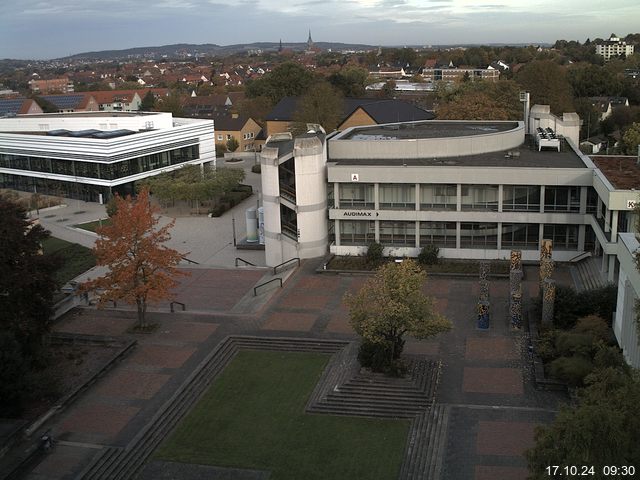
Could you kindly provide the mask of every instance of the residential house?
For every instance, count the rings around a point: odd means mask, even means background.
[[[99,107],[99,111],[138,111],[143,97],[139,94],[144,93],[142,90],[114,90],[112,91],[102,91],[84,92],[93,96]]]
[[[18,98],[4,98],[0,99],[0,117],[12,116],[24,114],[40,114],[44,112],[34,100],[21,97]]]
[[[600,114],[600,120],[604,120],[609,117],[612,113],[614,108],[625,107],[629,107],[629,103],[628,98],[624,97],[588,97],[592,105]]]
[[[634,52],[634,45],[628,44],[612,33],[609,39],[596,45],[596,54],[604,57],[605,61],[609,61],[611,57],[626,56],[631,56]]]
[[[98,103],[92,95],[87,93],[74,93],[72,94],[50,95],[43,95],[39,97],[43,99],[57,107],[59,113],[82,112],[99,111],[99,107]]]
[[[226,146],[227,142],[233,138],[237,140],[239,145],[236,151],[241,152],[248,152],[256,150],[256,138],[262,129],[260,125],[252,118],[241,116],[235,113],[222,113],[214,116],[215,140],[216,144]]]
[[[500,69],[492,66],[482,67],[455,67],[451,61],[447,66],[439,65],[431,67],[425,66],[422,73],[423,78],[428,81],[434,82],[439,81],[454,82],[463,80],[466,77],[472,81],[478,79],[492,81],[497,81],[500,76]]]
[[[404,101],[395,99],[361,98],[344,98],[344,115],[336,129],[341,130],[354,126],[363,126],[394,122],[429,120],[434,118],[433,114]],[[266,123],[267,137],[276,133],[288,132],[292,129],[297,102],[297,97],[284,97],[271,111],[265,118]]]
[[[33,93],[45,95],[59,93],[74,93],[74,87],[73,82],[70,81],[68,77],[60,77],[62,78],[50,79],[33,79],[28,82],[30,88]]]

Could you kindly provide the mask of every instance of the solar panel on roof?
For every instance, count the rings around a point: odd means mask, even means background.
[[[88,129],[86,130],[76,131],[70,132],[70,136],[75,137],[90,137],[98,133],[100,133],[100,130],[92,129]]]
[[[74,109],[78,107],[82,101],[84,96],[80,94],[73,94],[75,95],[47,96],[43,96],[42,98],[53,104],[62,110],[67,109]]]
[[[52,136],[69,136],[70,133],[72,133],[68,130],[64,129],[54,129],[56,130],[51,130],[47,132],[47,135]]]
[[[22,105],[25,100],[24,98],[20,99],[6,99],[0,100],[0,115],[10,114],[8,113],[16,114],[18,113]]]
[[[119,129],[117,130],[107,131],[103,131],[96,133],[92,135],[93,138],[104,139],[116,138],[119,137],[129,135],[135,133],[134,131],[123,129]]]

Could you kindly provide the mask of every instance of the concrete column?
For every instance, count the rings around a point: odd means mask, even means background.
[[[617,240],[618,218],[619,216],[619,211],[615,210],[616,211],[610,211],[611,213],[611,242],[616,242]]]
[[[596,215],[597,219],[598,219],[602,218],[601,207],[603,203],[598,194],[597,202],[597,206]]]
[[[545,196],[545,186],[543,185],[541,185],[540,190],[540,207],[539,212],[542,213],[544,212]],[[543,235],[541,231],[540,236],[541,239]]]
[[[587,206],[588,187],[584,186],[583,185],[580,189],[580,208],[579,213],[582,214],[586,214]]]
[[[540,223],[542,224],[539,224],[539,239],[538,237],[539,245],[539,249],[542,245],[542,241],[544,237],[544,224]]]
[[[415,210],[418,211],[420,210],[420,185],[421,184],[417,183],[415,185]]]
[[[340,220],[335,219],[337,220],[334,220],[334,229],[335,239],[335,243],[336,247],[341,245],[340,232]]]
[[[461,211],[462,195],[462,186],[461,184],[457,184],[457,192],[456,207],[456,211]],[[459,231],[459,223],[458,225],[458,233]],[[458,247],[459,249],[459,245],[458,243]]]
[[[461,248],[461,224],[460,222],[456,222],[456,248],[459,249]],[[460,187],[460,185],[457,186]],[[457,198],[460,199],[460,197]]]
[[[497,227],[497,249],[500,250],[502,249],[502,243],[501,239],[502,235],[502,223],[500,222],[498,222]],[[500,210],[501,212],[501,206],[499,206]]]
[[[339,189],[340,183],[338,182],[334,182],[334,206],[335,208],[339,208],[340,204],[340,197],[339,193],[340,191],[340,187]]]
[[[609,255],[609,257],[608,274],[607,279],[609,283],[614,283],[615,269],[616,255]]]
[[[374,208],[375,210],[379,210],[379,185],[380,184],[376,183],[374,185]]]
[[[611,225],[610,227],[611,219],[611,212],[607,207],[605,214],[605,233],[611,231]]]
[[[603,274],[607,272],[607,265],[608,255],[604,253],[604,248],[603,251],[601,263],[601,273]]]
[[[375,220],[375,242],[378,243],[380,242],[380,229],[379,220]]]
[[[503,185],[499,183],[498,188],[498,213],[503,212]],[[500,249],[500,240],[498,240],[498,249]]]
[[[585,247],[586,229],[586,225],[579,225],[578,236],[578,250],[580,251],[584,251]]]
[[[417,221],[415,223],[415,246],[418,248],[420,248],[420,223],[421,222]]]

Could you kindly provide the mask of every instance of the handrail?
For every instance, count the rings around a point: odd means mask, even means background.
[[[185,256],[181,256],[181,259],[193,264],[199,264],[199,262],[194,261],[190,259]]]
[[[176,301],[172,301],[170,304],[170,310],[173,314],[174,312],[174,304],[180,305],[182,307],[182,311],[186,311],[186,307],[184,303]]]
[[[280,267],[285,265],[293,261],[297,261],[298,266],[300,266],[300,258],[296,257],[294,258],[292,258],[280,264],[273,267],[273,272],[274,276],[277,272],[277,269]]]
[[[278,277],[277,277],[254,287],[254,296],[257,296],[257,289],[261,287],[271,283],[275,281],[279,281],[279,286],[281,289],[283,285],[282,278]]]
[[[238,261],[242,261],[243,262],[247,265],[256,266],[256,265],[250,262],[239,257],[236,257],[235,260],[235,266],[238,267]]]
[[[584,259],[592,256],[592,252],[588,251],[584,251],[586,252],[583,252],[570,259],[569,260],[570,263],[574,263]]]

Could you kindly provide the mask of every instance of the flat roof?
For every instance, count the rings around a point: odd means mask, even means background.
[[[329,157],[328,161],[337,165],[380,166],[421,166],[434,167],[441,166],[482,167],[499,167],[568,168],[587,168],[580,156],[576,154],[566,142],[562,140],[563,146],[562,151],[552,150],[546,150],[538,151],[534,140],[528,135],[525,143],[517,148],[494,152],[452,157],[430,158],[417,158],[413,159],[403,158],[369,159],[340,159],[331,157],[331,147],[329,147]]]
[[[357,127],[337,140],[369,140],[373,141],[392,140],[464,137],[499,133],[509,131],[518,128],[518,122],[500,122],[480,121],[476,122],[464,121],[460,122],[452,121],[441,122],[437,121],[426,121],[422,122],[412,122],[362,127]]]
[[[602,172],[616,190],[640,190],[640,165],[638,165],[638,157],[634,156],[619,156],[615,155],[607,156],[596,156],[590,156],[594,163]]]
[[[29,118],[38,118],[67,117],[71,118],[80,117],[124,117],[147,116],[159,115],[164,112],[123,112],[99,111],[94,112],[77,112],[55,113],[31,114],[18,115],[12,119]]]

